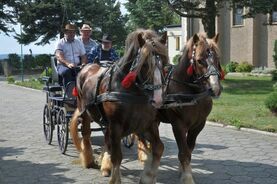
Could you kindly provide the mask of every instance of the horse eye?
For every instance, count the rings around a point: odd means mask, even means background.
[[[202,60],[198,60],[198,63],[203,66],[206,67],[209,65],[205,62],[207,61]]]

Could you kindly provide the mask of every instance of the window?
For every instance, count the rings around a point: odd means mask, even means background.
[[[176,50],[180,50],[180,37],[176,37]]]
[[[243,7],[238,6],[234,6],[233,11],[233,24],[234,26],[239,25],[243,25],[243,16],[242,18],[243,14]]]

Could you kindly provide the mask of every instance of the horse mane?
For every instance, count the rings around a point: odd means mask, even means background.
[[[184,47],[182,51],[182,56],[181,56],[179,61],[189,61],[190,58],[188,57],[192,55],[192,50],[194,49],[192,49],[194,44],[193,39],[193,35],[187,42]],[[207,38],[206,33],[202,32],[198,33],[197,34],[199,38],[198,45],[198,49],[203,49],[205,45],[202,43],[205,43],[206,44],[208,39]]]
[[[142,61],[138,63],[137,64],[135,71],[139,72],[144,64],[148,64],[148,72],[146,75],[152,76],[150,74],[153,70],[153,62],[149,61],[153,59],[154,53],[158,54],[162,57],[163,65],[164,65],[168,63],[168,58],[167,47],[163,44],[160,42],[160,38],[157,34],[157,33],[152,30],[148,29],[147,30],[143,29],[137,29],[137,30],[130,33],[127,37],[125,43],[125,53],[123,57],[121,58],[120,62],[122,67],[124,67],[134,61],[140,49],[140,57],[138,61]],[[145,41],[144,45],[140,48],[139,37],[140,34]]]
[[[213,48],[213,50],[218,57],[220,57],[221,54],[220,51],[218,44],[216,43],[214,39],[207,39],[208,42],[211,48]]]

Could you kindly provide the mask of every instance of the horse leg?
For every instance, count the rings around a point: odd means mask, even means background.
[[[162,156],[164,148],[164,146],[160,139],[159,134],[158,126],[153,126],[153,127],[149,132],[150,136],[150,140],[151,150],[152,155],[147,156],[147,159],[144,164],[144,169],[140,179],[140,184],[151,184],[156,183],[156,179],[158,168],[160,164],[160,160]]]
[[[192,170],[190,165],[191,159],[191,152],[187,144],[187,128],[183,126],[183,122],[179,122],[179,125],[177,122],[174,126],[173,124],[172,127],[175,139],[176,140],[179,151],[178,156],[180,163],[180,169],[179,167],[181,174],[180,179],[180,183],[185,184],[194,184],[194,181],[192,175]]]
[[[148,141],[144,140],[146,139],[140,136],[138,136],[137,144],[138,150],[137,149],[138,155],[138,159],[143,165],[147,159],[147,158],[151,153],[151,149],[150,149],[151,147],[149,143],[146,142]]]
[[[109,138],[111,149],[111,158],[112,166],[111,177],[109,183],[110,184],[120,184],[121,182],[121,176],[120,167],[122,159],[121,142],[121,134],[122,130],[120,125],[118,125],[110,123],[111,128],[110,129],[110,134]]]
[[[196,139],[200,132],[201,132],[205,125],[205,121],[204,121],[196,127],[194,129],[194,127],[189,129],[187,137],[187,142],[188,146],[191,151],[191,153],[194,149],[196,143]]]
[[[94,167],[95,165],[93,156],[93,152],[92,150],[90,138],[91,138],[90,120],[87,114],[83,114],[80,120],[82,124],[82,133],[81,148],[80,157],[82,166],[86,168]]]
[[[105,133],[105,143],[103,153],[102,153],[103,155],[101,163],[101,170],[100,168],[102,176],[108,177],[108,175],[109,177],[112,169],[111,156],[110,152],[111,148],[109,137],[110,136],[109,134],[109,130],[107,129]]]

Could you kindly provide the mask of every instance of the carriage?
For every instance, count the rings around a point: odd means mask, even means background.
[[[66,152],[69,140],[69,126],[71,118],[76,108],[76,96],[73,95],[72,92],[75,86],[75,81],[69,82],[63,90],[61,83],[61,79],[58,75],[57,70],[57,62],[55,57],[51,57],[51,66],[52,72],[51,77],[45,75],[42,79],[45,83],[43,90],[46,95],[46,100],[43,111],[43,131],[45,139],[48,145],[52,143],[53,133],[56,128],[57,134],[57,139],[59,148],[62,154]],[[131,135],[123,138],[123,144],[129,149],[134,143],[134,139]],[[91,128],[91,131],[103,131],[104,133],[106,127],[101,124],[100,123],[98,128]],[[46,74],[49,73],[49,69],[46,69]]]

